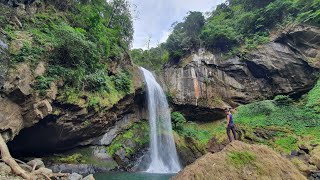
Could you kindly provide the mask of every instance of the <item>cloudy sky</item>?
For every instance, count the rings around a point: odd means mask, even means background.
[[[135,10],[134,14],[135,18],[134,23],[134,28],[135,32],[134,37],[133,48],[141,48],[146,49],[148,40],[150,37],[150,47],[154,47],[158,44],[165,41],[170,33],[172,23],[182,21],[186,15],[188,11],[197,11],[206,12],[211,10],[217,5],[225,0],[129,0],[130,3],[134,4]]]

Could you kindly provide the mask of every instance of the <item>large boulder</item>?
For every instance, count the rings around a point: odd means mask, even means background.
[[[200,158],[180,172],[172,179],[177,180],[182,180],[189,179],[187,180],[200,179],[209,179],[213,180],[218,179],[245,179],[249,180],[260,179],[283,179],[302,180],[307,178],[301,174],[290,161],[282,157],[278,153],[263,145],[251,145],[238,141],[234,141],[226,146],[224,150],[213,154],[209,153]]]
[[[271,42],[261,46],[250,52],[236,56],[227,60],[223,60],[220,53],[214,53],[201,49],[197,52],[180,60],[178,64],[168,64],[163,74],[163,82],[171,98],[176,110],[183,112],[189,119],[200,121],[205,121],[219,119],[223,117],[223,108],[245,103],[249,103],[253,101],[272,98],[277,95],[283,94],[298,97],[312,88],[317,80],[317,72],[319,72],[320,52],[320,28],[308,26],[296,26],[276,36]]]

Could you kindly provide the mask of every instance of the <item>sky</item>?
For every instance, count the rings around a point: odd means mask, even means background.
[[[134,35],[133,48],[138,48],[147,49],[148,40],[150,39],[150,47],[156,47],[160,43],[165,42],[172,30],[171,25],[175,22],[181,22],[186,15],[190,11],[196,11],[205,12],[212,11],[216,6],[225,0],[128,0],[132,5],[134,20],[134,28],[135,32]]]

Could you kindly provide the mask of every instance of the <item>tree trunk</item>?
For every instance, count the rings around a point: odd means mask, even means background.
[[[4,162],[11,167],[12,170],[15,174],[20,176],[24,178],[25,179],[31,179],[31,175],[20,167],[17,162],[13,159],[10,153],[6,143],[3,138],[0,132],[0,147],[1,155],[3,162]]]

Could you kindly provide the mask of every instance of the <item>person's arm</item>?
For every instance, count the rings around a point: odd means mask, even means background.
[[[230,121],[230,117],[231,116],[227,115],[227,122],[226,129],[228,126]]]

